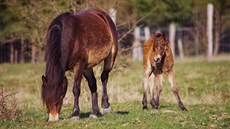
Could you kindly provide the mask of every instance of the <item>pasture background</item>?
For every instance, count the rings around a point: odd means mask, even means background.
[[[230,43],[230,0],[1,0],[0,3],[0,129],[11,128],[68,128],[132,128],[208,128],[230,128]],[[83,9],[89,9],[92,8],[100,8],[112,15],[114,11],[109,10],[112,8],[117,10],[116,25],[119,36],[119,54],[114,68],[110,74],[108,85],[108,92],[112,110],[112,113],[102,116],[97,119],[88,119],[91,108],[91,104],[90,91],[84,78],[81,87],[80,105],[81,111],[81,119],[78,121],[71,120],[70,115],[73,109],[73,97],[72,90],[73,80],[72,73],[68,72],[66,74],[69,82],[68,91],[64,100],[60,121],[56,122],[46,122],[48,117],[45,109],[41,101],[41,76],[45,73],[44,52],[45,46],[44,39],[48,26],[53,19],[62,12],[69,11],[77,12]],[[144,28],[149,27],[151,33],[160,30],[166,33],[166,37],[169,38],[169,27],[174,24],[176,26],[174,42],[175,52],[176,57],[179,58],[179,48],[177,44],[181,38],[185,59],[176,59],[175,66],[175,77],[181,98],[189,112],[182,112],[178,107],[174,96],[168,83],[167,78],[164,78],[164,85],[161,97],[159,113],[155,115],[151,115],[150,104],[148,103],[149,110],[143,113],[141,104],[142,96],[142,88],[141,84],[142,76],[142,63],[131,59],[134,49],[141,50],[146,36]],[[207,36],[207,3],[212,3],[214,7],[213,18],[213,57],[207,60],[208,41]],[[101,94],[102,90],[100,80],[101,64],[94,69],[97,80],[99,98],[99,106],[101,101]],[[134,34],[135,27],[140,27],[139,39]],[[134,44],[134,40],[139,40],[138,46]],[[4,116],[6,110],[11,114],[7,114],[8,118]],[[5,105],[7,109],[3,108]]]
[[[175,77],[181,98],[189,112],[184,112],[180,111],[177,105],[176,100],[171,90],[166,77],[164,77],[164,85],[161,97],[159,113],[155,115],[151,115],[150,104],[148,103],[149,110],[147,112],[143,112],[141,103],[142,97],[142,88],[141,84],[142,76],[142,62],[133,61],[129,58],[117,60],[115,67],[110,74],[108,85],[109,102],[111,103],[112,113],[102,116],[97,119],[90,119],[88,118],[91,107],[90,91],[84,78],[81,87],[80,105],[81,113],[81,120],[75,121],[70,119],[70,114],[72,113],[73,103],[72,87],[73,81],[72,74],[71,72],[67,72],[68,81],[69,83],[67,92],[60,117],[61,120],[57,122],[46,122],[48,117],[40,99],[41,87],[41,75],[43,75],[45,70],[45,63],[29,64],[0,64],[0,85],[9,93],[16,92],[16,98],[18,102],[20,113],[17,119],[11,120],[4,118],[0,118],[0,128],[230,128],[230,83],[229,79],[230,75],[230,59],[229,55],[223,55],[213,58],[210,62],[203,58],[191,58],[181,61],[177,59],[175,63]],[[99,107],[100,105],[102,88],[100,80],[101,66],[94,68],[94,69],[97,80],[99,97]]]

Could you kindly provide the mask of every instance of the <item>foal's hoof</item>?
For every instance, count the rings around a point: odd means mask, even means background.
[[[107,108],[101,108],[101,110],[100,111],[102,115],[107,114],[111,112],[111,108],[109,107]]]
[[[179,105],[180,109],[183,111],[189,111],[183,106],[185,105]]]
[[[81,118],[78,116],[72,116],[71,119],[74,120],[79,120]]]
[[[96,115],[92,114],[90,114],[89,118],[96,119],[98,117]]]
[[[181,110],[184,111],[189,111],[184,107],[182,107]]]
[[[158,110],[156,109],[152,109],[151,114],[153,115],[158,114]]]

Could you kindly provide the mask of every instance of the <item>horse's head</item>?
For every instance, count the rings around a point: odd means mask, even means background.
[[[60,82],[61,83],[55,83],[55,78],[47,78],[47,77],[43,75],[42,78],[42,99],[45,106],[46,104],[47,112],[49,115],[49,120],[47,121],[53,121],[58,120],[59,116],[63,101],[63,99],[65,96],[67,89],[68,82],[66,77],[64,76]],[[59,82],[58,80],[57,82]]]
[[[159,32],[157,32],[157,33],[153,35],[153,41],[152,54],[153,56],[152,57],[154,61],[156,64],[160,63],[165,56],[166,56],[167,52],[169,49],[169,44],[166,39],[164,34],[163,34]]]

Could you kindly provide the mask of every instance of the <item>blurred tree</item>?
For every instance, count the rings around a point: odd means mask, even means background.
[[[145,22],[149,25],[168,25],[169,22],[175,22],[179,24],[180,25],[187,25],[192,23],[191,19],[192,11],[192,1],[190,0],[135,0],[134,7],[138,18],[143,17],[146,15],[150,15],[145,19]]]
[[[199,54],[201,52],[205,52],[207,47],[206,44],[207,44],[206,29],[207,5],[208,3],[212,3],[214,6],[214,21],[213,25],[214,33],[214,55],[217,55],[219,48],[219,41],[226,35],[221,35],[223,32],[230,28],[230,21],[229,23],[230,17],[230,1],[228,0],[201,0],[203,1],[198,0],[194,0],[193,3],[193,21],[195,29],[196,38],[195,43],[197,47],[197,54]]]
[[[24,26],[24,21],[23,23],[22,18],[17,15],[17,9],[15,8],[13,8],[13,4],[9,4],[7,0],[0,0],[0,41],[8,39],[11,39],[15,37],[19,37],[23,36],[24,29],[23,24]]]

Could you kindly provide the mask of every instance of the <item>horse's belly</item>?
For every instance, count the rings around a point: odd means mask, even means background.
[[[94,49],[89,51],[88,54],[88,66],[86,67],[91,68],[103,61],[107,56],[108,58],[109,52],[110,54],[111,46],[109,45],[107,46],[105,46],[99,49]]]

